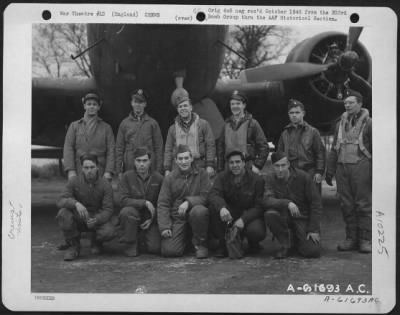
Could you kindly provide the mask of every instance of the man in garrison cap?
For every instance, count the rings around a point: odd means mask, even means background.
[[[206,170],[210,177],[214,176],[215,172],[215,154],[216,156],[215,139],[211,127],[207,121],[201,118],[193,111],[193,107],[188,93],[185,89],[181,88],[176,90],[172,93],[171,100],[172,104],[176,109],[178,113],[173,125],[169,128],[166,140],[164,158],[164,168],[166,176],[174,167],[174,158],[176,154],[177,147],[180,145],[187,145],[190,149],[194,162],[197,166]]]
[[[207,197],[211,184],[207,172],[193,163],[194,159],[193,155],[188,145],[179,144],[175,151],[175,163],[178,166],[165,176],[158,199],[157,212],[157,217],[159,229],[162,237],[161,246],[161,255],[167,257],[173,257],[182,256],[187,245],[189,245],[190,239],[188,232],[190,229],[192,233],[192,243],[196,249],[196,258],[204,258],[208,257],[208,242],[209,212],[206,206]]]
[[[286,258],[288,254],[289,249],[297,250],[301,256],[311,258],[320,256],[320,221],[322,209],[321,197],[316,185],[312,184],[312,178],[302,170],[291,167],[290,162],[284,152],[276,152],[271,155],[271,159],[273,166],[273,172],[266,177],[265,184],[263,204],[266,210],[265,215],[266,222],[271,231],[280,243],[281,247],[276,254],[276,258]]]
[[[262,203],[264,186],[264,182],[263,177],[256,174],[245,167],[245,157],[242,151],[234,150],[227,153],[226,158],[228,169],[218,174],[215,179],[214,183],[208,197],[210,206],[211,222],[214,236],[218,242],[217,248],[215,254],[216,257],[225,257],[227,253],[226,245],[224,235],[227,225],[231,224],[240,230],[242,238],[247,238],[248,245],[249,250],[258,250],[262,248],[258,243],[265,238],[266,232],[264,217],[264,211]]]
[[[304,105],[299,101],[294,99],[290,99],[288,105],[288,113],[290,122],[284,129],[280,137],[277,148],[277,151],[284,152],[288,158],[292,167],[295,167],[303,170],[309,174],[320,190],[321,188],[322,177],[325,169],[325,147],[322,142],[320,134],[317,129],[308,124],[304,119],[305,113]]]
[[[225,157],[226,153],[234,150],[238,150],[244,153],[246,161],[246,166],[256,173],[260,173],[260,170],[263,168],[268,156],[269,149],[266,137],[260,125],[257,120],[253,118],[251,114],[246,111],[248,100],[245,94],[241,91],[235,90],[230,97],[230,107],[232,115],[226,119],[222,133],[217,142],[218,171],[222,171],[225,167]]]
[[[81,172],[81,168],[80,157],[86,154],[95,154],[98,158],[100,176],[104,176],[110,182],[115,171],[115,146],[114,135],[111,126],[102,120],[98,115],[102,102],[98,95],[93,92],[89,92],[82,99],[83,107],[85,111],[83,118],[71,123],[66,134],[63,153],[64,157],[64,168],[67,173],[69,179],[75,176]]]
[[[156,170],[161,173],[162,172],[163,150],[163,140],[159,125],[156,120],[149,116],[145,111],[148,101],[148,96],[143,89],[135,89],[130,95],[131,100],[130,101],[132,109],[127,118],[124,119],[121,123],[117,134],[116,145],[116,170],[121,178],[122,173],[128,170],[134,169],[135,165],[134,152],[136,148],[144,146],[147,147],[151,154],[152,163],[151,164],[153,170]]]
[[[363,98],[359,92],[351,90],[346,90],[344,102],[345,111],[342,115],[336,126],[332,148],[328,156],[326,176],[326,181],[328,185],[332,185],[332,177],[336,176],[336,183],[344,220],[346,225],[346,239],[338,245],[338,250],[343,251],[358,250],[363,253],[371,253],[372,205],[372,121],[369,115],[369,111],[362,107]]]
[[[133,153],[134,163],[134,169],[129,170],[122,175],[119,183],[120,203],[122,208],[119,215],[122,234],[120,241],[126,245],[123,253],[127,256],[134,257],[140,254],[141,250],[148,253],[155,254],[160,254],[160,247],[161,237],[158,228],[156,216],[156,211],[157,201],[163,180],[163,176],[156,171],[151,169],[151,160],[152,154],[146,146],[137,147]],[[144,241],[144,247],[142,250],[139,245],[139,235]]]
[[[103,249],[103,242],[111,240],[116,236],[115,228],[111,221],[113,210],[113,193],[111,185],[107,180],[99,175],[99,162],[96,155],[85,154],[80,157],[81,169],[82,172],[77,176],[73,176],[68,182],[64,191],[56,206],[60,209],[55,219],[63,232],[68,245],[64,256],[64,260],[69,261],[77,259],[80,255],[80,238],[82,232],[92,232],[91,245],[91,250],[92,254],[100,254]]]

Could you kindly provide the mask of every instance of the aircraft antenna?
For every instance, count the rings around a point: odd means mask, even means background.
[[[103,37],[92,45],[87,48],[81,52],[77,55],[75,56],[71,54],[70,58],[71,57],[74,60],[78,58],[94,47],[96,46],[105,40],[105,38]]]
[[[77,55],[75,56],[71,54],[71,59],[75,60],[84,54],[88,51],[96,46],[102,42],[107,38],[104,37],[99,40],[95,42],[95,43],[84,50]],[[123,24],[119,30],[114,33],[117,35],[118,35],[124,30],[125,26],[125,24]]]
[[[242,55],[226,44],[219,40],[216,42],[220,44],[229,50],[234,53],[241,58],[246,61],[248,60],[247,58]]]

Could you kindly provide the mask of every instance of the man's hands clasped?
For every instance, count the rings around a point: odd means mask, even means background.
[[[86,224],[89,229],[93,229],[96,225],[97,224],[97,220],[98,219],[89,217],[89,214],[87,208],[79,202],[78,201],[75,205],[76,211],[77,209],[78,214],[82,221],[86,222]]]

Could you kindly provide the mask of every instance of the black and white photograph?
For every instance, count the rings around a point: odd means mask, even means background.
[[[3,169],[3,257],[10,257],[3,265],[3,292],[8,286],[13,293],[21,285],[22,304],[18,305],[15,297],[3,296],[3,303],[16,310],[150,311],[291,312],[387,312],[395,305],[396,151],[396,90],[393,81],[396,75],[396,25],[394,12],[384,8],[228,6],[51,5],[31,6],[28,22],[17,21],[5,42],[11,45],[5,52],[5,71],[18,44],[12,39],[22,33],[30,39],[17,51],[25,66],[17,67],[5,89],[3,153],[3,165],[21,165],[21,170]],[[383,69],[382,63],[390,61],[394,66],[389,70]],[[14,124],[21,114],[22,132]],[[15,95],[20,80],[23,94]],[[385,26],[387,37],[377,36]],[[9,16],[14,16],[19,7],[10,9]],[[380,17],[380,22],[369,18],[374,14]],[[19,154],[6,153],[18,148]]]

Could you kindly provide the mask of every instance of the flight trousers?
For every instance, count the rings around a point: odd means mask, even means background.
[[[244,228],[241,234],[242,238],[246,237],[249,243],[255,244],[263,240],[266,236],[266,228],[265,223],[263,218],[257,218],[245,224]],[[210,209],[211,214],[211,218],[212,234],[219,244],[219,246],[223,246],[225,243],[225,233],[227,228],[227,224],[221,220],[218,209]],[[233,220],[238,219],[237,217]]]
[[[161,248],[161,238],[155,218],[151,223],[150,227],[145,230],[140,230],[140,224],[150,218],[150,215],[147,217],[142,214],[140,210],[135,207],[128,206],[121,209],[119,217],[121,230],[121,235],[120,242],[130,245],[139,247],[139,240],[143,238],[144,250],[146,253],[155,254],[160,254]]]
[[[336,177],[337,191],[339,196],[341,208],[346,227],[346,233],[347,237],[357,240],[360,234],[362,235],[362,239],[371,240],[372,220],[372,164],[371,160],[364,158],[356,164],[348,164],[338,163],[336,173]]]
[[[321,249],[319,244],[314,243],[311,239],[307,240],[307,230],[308,221],[302,218],[295,218],[291,217],[288,210],[284,212],[284,213],[274,209],[268,209],[264,215],[266,223],[273,234],[284,248],[288,249],[291,247],[295,247],[301,256],[309,258],[315,258],[320,257],[320,253]]]
[[[209,209],[202,205],[197,205],[192,207],[185,218],[172,217],[172,238],[162,238],[161,243],[161,255],[165,257],[178,257],[183,256],[186,247],[189,241],[189,229],[191,229],[192,235],[192,244],[196,246],[200,245],[208,248],[207,242],[208,238],[209,220]]]
[[[101,242],[109,241],[116,237],[116,229],[112,222],[110,221],[100,225],[96,225],[93,229],[89,229],[84,221],[80,217],[76,210],[72,210],[64,208],[61,208],[58,212],[56,219],[59,227],[60,227],[64,234],[65,239],[68,240],[79,238],[82,232],[95,232],[94,240]]]

